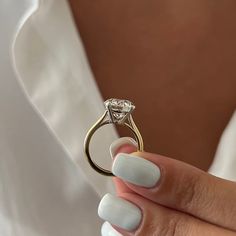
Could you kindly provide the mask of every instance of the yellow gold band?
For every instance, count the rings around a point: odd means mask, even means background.
[[[108,110],[106,110],[102,116],[89,130],[85,138],[84,143],[84,150],[88,161],[90,165],[94,170],[103,175],[108,176],[114,176],[112,172],[109,170],[105,169],[101,167],[93,161],[90,155],[89,146],[91,139],[94,133],[101,127],[108,124],[115,124],[109,120],[105,120],[108,114]],[[126,121],[120,124],[121,125],[128,127],[132,132],[138,145],[138,149],[139,151],[143,151],[144,150],[144,146],[142,137],[137,127],[134,122],[132,117],[130,113],[129,115],[126,120]]]

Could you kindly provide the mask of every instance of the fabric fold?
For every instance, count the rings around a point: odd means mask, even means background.
[[[23,26],[19,32],[14,44],[13,51],[15,65],[20,83],[29,100],[33,106],[38,112],[47,126],[66,150],[70,157],[77,165],[83,175],[87,178],[88,182],[97,192],[101,196],[108,191],[113,191],[111,179],[101,176],[92,170],[87,162],[83,152],[83,140],[87,131],[90,127],[102,114],[104,110],[103,101],[96,84],[94,77],[90,68],[82,42],[77,31],[68,5],[65,0],[49,0],[47,1],[41,1],[38,9]],[[94,155],[101,165],[107,166],[110,159],[108,149],[109,145],[117,136],[116,130],[112,126],[98,132],[91,148]]]

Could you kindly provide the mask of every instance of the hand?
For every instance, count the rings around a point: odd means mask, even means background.
[[[115,157],[112,168],[113,173],[118,177],[114,177],[118,197],[110,194],[105,195],[101,201],[98,210],[99,216],[113,225],[112,226],[106,222],[102,228],[102,236],[117,235],[120,233],[125,236],[137,235],[140,236],[183,236],[187,235],[196,236],[236,236],[236,183],[218,178],[185,163],[159,155],[145,152],[138,152],[132,153],[136,148],[135,142],[127,138],[121,138],[111,145],[111,154]]]

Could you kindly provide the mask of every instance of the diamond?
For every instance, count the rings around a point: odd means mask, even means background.
[[[133,103],[128,100],[111,98],[105,101],[104,104],[106,108],[109,112],[110,117],[112,122],[117,123],[123,123],[131,112],[135,109],[135,107]]]

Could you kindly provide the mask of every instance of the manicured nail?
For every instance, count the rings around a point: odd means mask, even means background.
[[[126,145],[131,145],[135,147],[136,148],[138,147],[137,142],[133,139],[129,137],[123,137],[121,138],[120,138],[114,141],[110,146],[110,154],[112,158],[114,158],[117,151],[121,146]]]
[[[119,177],[125,181],[130,182],[130,183],[144,187],[154,187],[160,178],[161,175],[159,167],[157,166],[153,163],[143,158],[133,155],[122,153],[118,153],[113,163],[112,168],[112,172],[115,176]]]
[[[104,236],[123,236],[113,228],[110,223],[106,221],[102,226],[101,231],[101,235]]]
[[[140,223],[142,216],[141,210],[135,205],[128,201],[118,197],[112,195],[108,193],[102,199],[99,205],[98,210],[98,214],[102,219],[123,229],[128,231],[132,231],[137,228]]]

